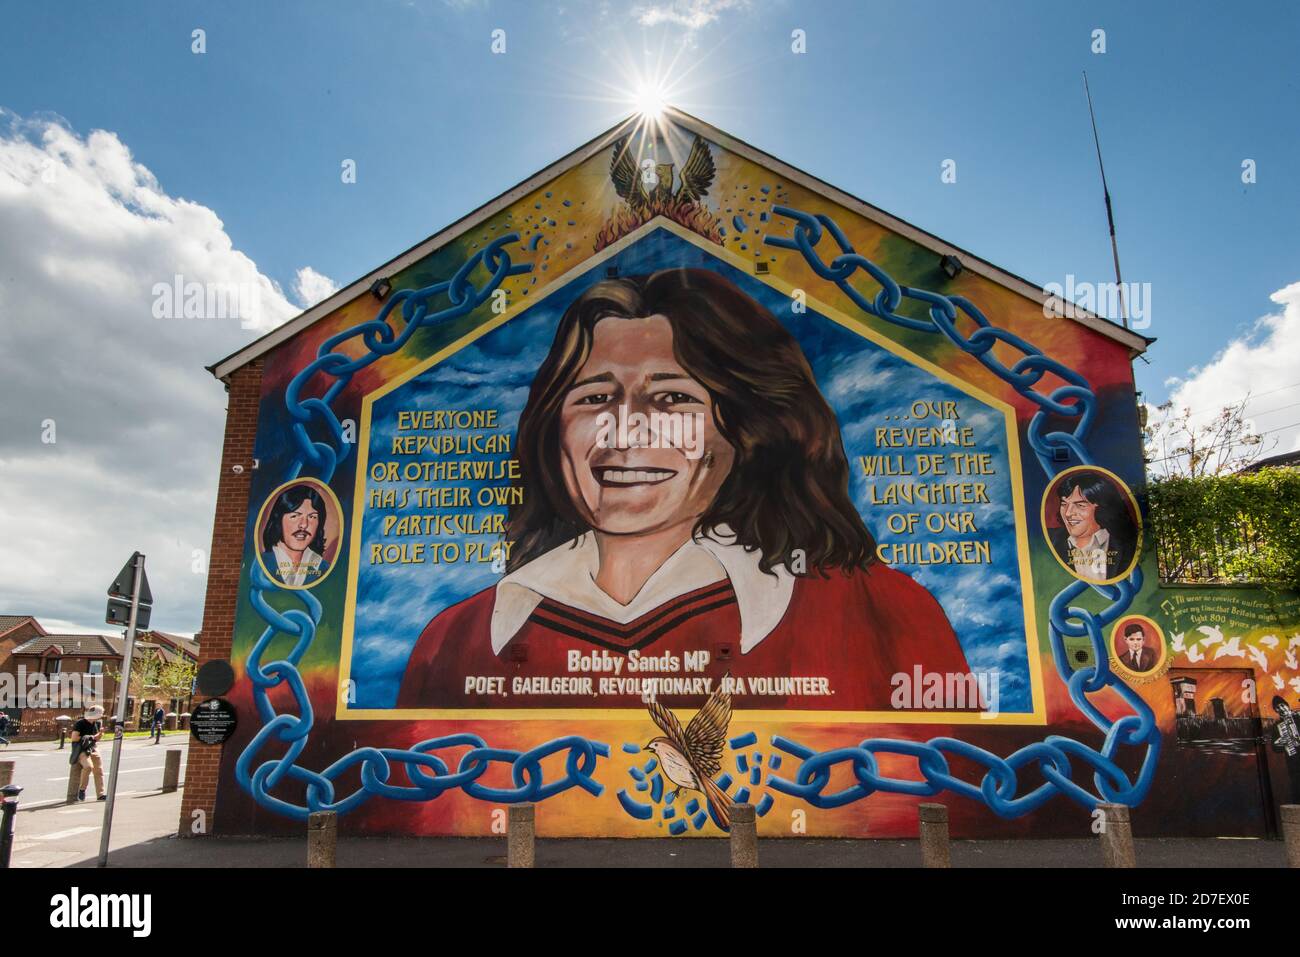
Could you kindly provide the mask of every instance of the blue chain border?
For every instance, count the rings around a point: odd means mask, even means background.
[[[1030,813],[1059,792],[1089,808],[1101,800],[1072,780],[1071,756],[1094,768],[1096,789],[1106,800],[1136,805],[1151,788],[1161,736],[1149,706],[1110,671],[1101,628],[1123,614],[1143,584],[1140,568],[1113,586],[1074,582],[1054,597],[1049,612],[1051,645],[1057,670],[1077,708],[1107,736],[1100,752],[1065,736],[1051,735],[1004,758],[954,738],[934,738],[927,742],[868,738],[855,747],[819,752],[776,735],[773,746],[802,760],[793,781],[772,774],[770,786],[821,808],[840,807],[881,791],[928,796],[946,789],[983,802],[1004,818]],[[558,738],[524,752],[489,747],[481,737],[466,733],[428,739],[405,749],[362,747],[316,773],[297,764],[314,724],[314,713],[298,665],[313,642],[323,609],[309,591],[284,589],[253,563],[248,600],[267,626],[248,657],[247,669],[262,727],[236,760],[236,780],[263,806],[297,820],[321,809],[347,813],[373,796],[424,802],[456,787],[473,797],[503,803],[543,800],[577,786],[598,797],[605,789],[591,777],[600,757],[609,757],[609,745],[574,735]],[[1086,379],[1009,331],[993,326],[972,302],[897,284],[884,270],[856,252],[831,218],[776,205],[772,213],[795,220],[793,238],[765,236],[764,243],[800,252],[817,275],[836,284],[863,312],[911,330],[940,333],[1040,407],[1028,426],[1027,439],[1049,478],[1057,473],[1051,452],[1064,447],[1080,464],[1093,464],[1083,444],[1095,414],[1096,397]],[[341,422],[330,406],[359,370],[401,349],[417,329],[465,316],[487,300],[505,278],[531,271],[531,264],[513,264],[504,246],[519,240],[517,232],[499,237],[464,262],[451,279],[419,289],[394,292],[377,316],[324,340],[315,359],[294,376],[284,393],[298,452],[285,477],[293,481],[309,464],[326,483],[350,451]],[[916,756],[924,781],[886,778],[878,774],[877,752]],[[1111,723],[1087,698],[1106,687],[1115,690],[1136,712]],[[1063,638],[1087,635],[1094,649],[1092,668],[1071,671]],[[1148,747],[1137,781],[1132,783],[1112,757],[1120,744]],[[975,761],[988,769],[979,787],[951,775],[945,752]],[[825,796],[832,765],[851,761],[857,784]],[[484,787],[478,780],[496,762],[510,764],[513,788]],[[1017,769],[1033,763],[1047,782],[1017,798]],[[542,758],[567,750],[564,777],[547,784],[540,766]],[[306,805],[290,803],[269,792],[286,779],[305,785]],[[1069,604],[1090,587],[1112,603],[1098,614]],[[269,701],[270,690],[288,684],[298,713],[278,713]],[[319,372],[336,378],[321,398],[299,399],[302,388]],[[360,788],[339,799],[333,783],[354,766],[360,766]],[[929,306],[930,322],[896,314],[904,297]],[[841,249],[828,266],[815,252],[824,227]],[[296,639],[288,656],[263,664],[262,657],[281,635]],[[848,281],[861,269],[881,286],[870,301]],[[1026,354],[1009,369],[991,353],[1000,341]],[[267,593],[292,594],[306,607],[278,611],[266,601]],[[288,746],[284,754],[253,767],[258,753],[273,739]],[[1045,431],[1049,415],[1078,418],[1072,432]],[[1032,388],[1049,372],[1067,383],[1045,396]],[[368,350],[355,359],[335,350],[358,335]],[[390,784],[393,763],[402,765],[413,786]],[[334,444],[311,439],[308,427],[317,418]],[[978,327],[968,338],[955,329],[959,311]],[[468,277],[481,263],[491,274],[481,290]],[[451,762],[432,751],[466,748],[451,774]],[[405,327],[396,333],[388,320],[399,302]],[[430,312],[430,299],[445,294],[452,305]]]
[[[1106,735],[1100,751],[1063,735],[1050,735],[1005,757],[949,736],[922,741],[869,738],[855,746],[818,752],[788,738],[773,736],[773,746],[801,760],[793,780],[772,775],[768,785],[820,808],[840,807],[881,791],[930,797],[946,789],[984,803],[1000,817],[1013,818],[1034,811],[1059,793],[1091,810],[1103,800],[1135,806],[1145,798],[1153,781],[1162,739],[1152,710],[1141,697],[1111,671],[1102,629],[1125,613],[1144,581],[1137,565],[1126,579],[1106,586],[1077,580],[1060,591],[1049,605],[1049,634],[1055,667],[1077,709]],[[777,205],[771,213],[795,221],[791,238],[767,236],[764,244],[799,252],[816,275],[833,283],[865,313],[905,329],[941,335],[1039,407],[1026,429],[1026,438],[1049,479],[1059,473],[1052,454],[1062,448],[1081,465],[1095,465],[1084,444],[1096,414],[1097,399],[1087,379],[1012,332],[993,325],[971,301],[961,296],[948,296],[898,284],[886,271],[856,251],[832,218]],[[879,775],[877,753],[915,756],[923,780],[889,778]],[[1135,712],[1112,722],[1087,697],[1109,687]],[[1076,672],[1071,668],[1063,639],[1088,637],[1095,663]],[[964,758],[987,768],[979,787],[952,775],[946,754]],[[1120,745],[1147,747],[1135,781],[1113,760]],[[850,762],[856,784],[826,796],[832,765]],[[1034,765],[1046,782],[1018,798],[1018,769]],[[1095,795],[1073,780],[1071,757],[1094,769]],[[1111,603],[1097,613],[1070,603],[1090,588]],[[929,320],[899,315],[897,310],[905,298],[928,306]],[[867,273],[880,287],[872,299],[849,283],[859,271]],[[828,265],[816,252],[824,229],[840,249]],[[1025,354],[1008,368],[991,350],[1000,342]],[[1067,383],[1045,394],[1033,388],[1049,373]],[[1071,431],[1048,430],[1051,416],[1077,419]],[[976,326],[968,337],[956,329],[960,314]]]
[[[250,653],[246,667],[262,726],[236,760],[235,778],[262,806],[300,821],[315,811],[349,812],[373,796],[412,801],[428,801],[455,787],[476,798],[502,803],[537,802],[577,786],[597,797],[605,790],[592,776],[600,757],[609,757],[609,745],[574,735],[552,740],[525,752],[491,747],[478,735],[465,733],[427,739],[405,749],[364,747],[356,749],[318,773],[297,764],[314,724],[314,712],[298,665],[313,643],[323,606],[309,591],[282,588],[254,561],[250,573],[249,604],[268,625]],[[294,480],[309,465],[326,484],[352,448],[331,405],[356,372],[402,348],[417,329],[463,317],[485,302],[507,277],[531,271],[531,264],[514,264],[503,247],[520,239],[516,232],[499,237],[466,260],[451,279],[418,289],[393,292],[375,319],[362,322],[323,341],[314,360],[297,373],[284,390],[298,454],[287,470],[286,480]],[[509,764],[513,788],[493,788],[478,781],[493,763]],[[289,779],[305,786],[306,804],[296,804],[271,795],[270,791]],[[278,713],[268,698],[271,689],[288,685],[298,713]],[[564,777],[547,783],[540,763],[545,757],[566,751]],[[319,372],[336,378],[321,398],[299,398],[304,387]],[[345,797],[338,797],[334,782],[359,765],[361,786]],[[296,640],[287,656],[264,664],[262,659],[280,635]],[[258,753],[273,740],[289,746],[283,755],[254,766]],[[268,594],[292,595],[305,607],[278,611],[267,601]],[[359,336],[368,350],[355,359],[335,350]],[[334,444],[313,440],[307,429],[314,418],[321,422]],[[491,273],[481,290],[469,277],[481,263]],[[390,784],[394,764],[401,765],[412,786]],[[399,334],[388,322],[399,303],[404,326]],[[431,300],[445,294],[452,305],[430,312]],[[458,760],[433,753],[442,749],[463,749]]]

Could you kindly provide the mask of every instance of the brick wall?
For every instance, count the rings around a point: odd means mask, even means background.
[[[240,576],[262,376],[262,359],[257,359],[234,372],[228,379],[229,398],[208,571],[199,666],[210,660],[230,660]],[[182,837],[193,836],[194,810],[204,810],[205,834],[213,833],[217,780],[224,746],[199,744],[191,736],[178,832]],[[196,707],[206,696],[196,695],[192,704]],[[237,475],[231,467],[242,464],[243,471]]]

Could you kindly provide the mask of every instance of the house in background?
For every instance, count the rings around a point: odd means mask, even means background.
[[[25,615],[0,615],[0,673],[6,673],[6,666],[9,658],[15,648],[33,638],[45,635],[45,630],[34,617]]]
[[[23,696],[21,701],[3,701],[4,710],[23,739],[54,737],[60,733],[58,715],[77,717],[88,703],[80,696],[89,691],[110,715],[115,709],[124,656],[125,638],[95,634],[51,634],[33,616],[9,615],[0,617],[0,675],[13,676],[7,684]],[[181,659],[191,664],[197,663],[198,640],[162,632],[139,632],[132,655],[137,668],[153,660],[164,666]],[[147,687],[144,695],[128,697],[126,724],[128,730],[141,727],[159,704],[173,716],[189,712],[190,696],[149,695]],[[176,717],[169,717],[169,727],[176,727]],[[39,704],[31,705],[29,696],[35,696]]]
[[[1266,468],[1300,468],[1300,450],[1273,455],[1256,461],[1240,469],[1241,474],[1257,472]]]

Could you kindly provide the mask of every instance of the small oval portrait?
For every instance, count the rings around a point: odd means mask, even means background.
[[[310,588],[320,583],[332,571],[342,538],[342,514],[337,498],[327,486],[315,479],[299,479],[284,484],[271,493],[261,509],[256,527],[259,561],[268,577],[285,587],[293,589]]]
[[[1139,680],[1157,677],[1168,663],[1167,648],[1163,632],[1152,619],[1137,615],[1127,615],[1118,620],[1112,628],[1110,642],[1112,664],[1124,677]]]
[[[1042,511],[1043,528],[1054,555],[1064,568],[1076,577],[1093,584],[1110,584],[1121,580],[1129,574],[1138,560],[1141,535],[1138,505],[1128,487],[1113,472],[1093,466],[1080,466],[1065,470],[1048,486],[1044,496]]]

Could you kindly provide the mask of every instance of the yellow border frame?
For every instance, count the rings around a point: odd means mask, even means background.
[[[298,477],[282,484],[269,493],[259,509],[254,531],[254,553],[256,560],[265,574],[281,588],[294,591],[309,590],[316,587],[332,574],[338,563],[338,557],[343,553],[345,545],[349,545],[347,522],[338,497],[329,486],[317,479],[309,477]],[[336,511],[339,524],[339,546],[336,550],[335,559],[325,573],[310,584],[294,586],[283,583],[278,576],[272,575],[266,567],[262,557],[261,543],[259,539],[266,508],[279,493],[292,485],[309,484],[325,492]]]
[[[1134,495],[1128,485],[1117,474],[1106,468],[1090,465],[1081,465],[1068,468],[1060,472],[1048,482],[1043,495],[1039,516],[1043,537],[1049,551],[1060,566],[1076,580],[1085,582],[1091,585],[1105,585],[1114,584],[1127,578],[1140,561],[1144,532],[1141,510]],[[1100,472],[1111,478],[1127,497],[1132,507],[1135,518],[1136,538],[1133,558],[1122,574],[1102,581],[1094,581],[1083,577],[1062,561],[1047,535],[1047,526],[1045,521],[1048,496],[1061,480],[1071,474],[1080,471]]]
[[[861,322],[851,319],[825,303],[806,294],[806,305],[843,327],[1004,414],[1016,528],[1017,555],[1021,571],[1022,601],[1033,711],[988,717],[968,712],[759,710],[738,710],[734,713],[752,721],[910,725],[943,724],[1043,726],[1047,721],[1029,549],[1019,441],[1014,407],[909,351]],[[506,310],[363,397],[357,442],[357,466],[349,566],[339,668],[340,688],[349,684],[361,544],[357,519],[364,504],[372,407],[374,402],[561,289],[604,261],[613,257],[659,227],[788,296],[797,287],[772,274],[754,274],[751,262],[704,239],[664,217],[656,217]],[[565,708],[453,709],[400,709],[348,708],[341,695],[335,697],[335,720],[458,720],[481,721],[559,720],[646,721],[644,708],[598,709]]]
[[[1171,668],[1173,657],[1170,652],[1166,635],[1159,624],[1147,616],[1136,614],[1127,614],[1120,617],[1111,627],[1108,637],[1108,646],[1111,669],[1117,672],[1131,684],[1147,684],[1160,678]],[[1147,672],[1135,672],[1125,667],[1115,655],[1115,638],[1120,626],[1134,620],[1141,621],[1151,628],[1159,639],[1160,657],[1153,667]]]

